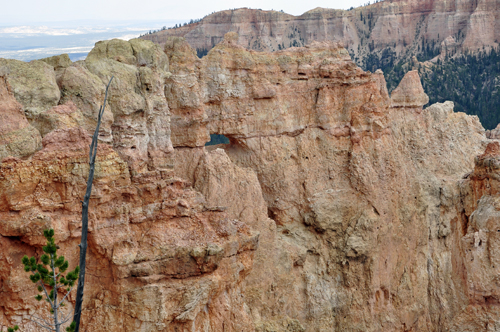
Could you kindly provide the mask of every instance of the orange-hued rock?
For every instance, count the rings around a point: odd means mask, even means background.
[[[461,215],[463,228],[458,231],[459,237],[456,243],[463,255],[463,262],[460,270],[469,301],[461,317],[457,317],[450,329],[477,330],[479,326],[487,326],[499,318],[498,306],[500,299],[500,287],[498,283],[499,255],[497,251],[500,247],[500,185],[500,144],[496,141],[488,144],[484,153],[476,157],[474,170],[461,181],[460,186],[464,207]]]
[[[225,213],[210,208],[200,193],[188,187],[187,183],[166,171],[155,171],[131,176],[126,163],[108,145],[99,146],[89,220],[89,251],[84,306],[83,323],[87,330],[135,331],[136,319],[143,321],[140,326],[147,331],[159,324],[170,324],[169,331],[209,314],[203,310],[209,300],[215,303],[211,309],[222,314],[210,320],[215,325],[234,310],[242,310],[242,306],[234,303],[225,315],[216,302],[225,303],[225,290],[236,291],[240,282],[252,267],[252,253],[258,246],[259,234],[240,221],[229,218]],[[78,242],[80,234],[80,203],[86,184],[89,137],[83,128],[56,129],[43,138],[44,148],[27,161],[8,159],[0,165],[0,205],[1,263],[3,319],[9,317],[15,321],[34,308],[34,302],[24,296],[33,294],[33,287],[26,282],[27,274],[19,267],[18,256],[20,252],[39,253],[43,242],[42,230],[52,226],[56,231],[55,239],[73,266],[78,260]],[[249,187],[259,188],[255,178],[249,178]]]
[[[247,50],[235,43],[234,35],[228,34],[227,38],[197,64],[190,75],[184,74],[184,70],[172,63],[172,74],[167,80],[166,96],[172,113],[172,141],[175,146],[202,146],[210,140],[208,134],[215,132],[233,137],[253,137],[283,134],[294,136],[309,127],[320,127],[338,136],[348,136],[347,123],[360,109],[368,107],[381,118],[389,102],[385,81],[382,74],[371,75],[364,72],[352,62],[346,50],[334,43],[314,43],[307,48],[298,48],[272,53],[263,53]],[[382,135],[384,126],[381,122],[377,134]],[[186,48],[186,57],[178,56],[184,60],[193,50]],[[361,92],[365,89],[376,92],[370,95]],[[334,112],[331,110],[345,110],[346,114]],[[177,40],[177,45],[183,41]]]
[[[68,128],[72,128],[86,125],[85,124],[85,119],[82,113],[75,105],[72,101],[68,101],[67,103],[53,107],[47,111],[39,115],[36,121],[33,122],[33,125],[38,129],[42,136],[44,136],[56,129]]]
[[[299,16],[295,16],[281,12],[244,8],[220,11],[208,15],[198,22],[177,28],[160,31],[140,37],[164,45],[169,37],[184,37],[192,47],[198,50],[209,50],[220,42],[227,32],[239,32],[238,44],[250,49],[262,51],[276,51],[295,46],[303,46],[315,41],[340,41],[361,64],[370,54],[393,54],[397,57],[403,57],[409,53],[416,54],[424,47],[441,47],[441,53],[450,55],[460,52],[481,50],[483,46],[487,48],[498,47],[500,39],[500,7],[497,0],[385,0],[372,4],[346,10],[339,10],[327,8],[315,8]]]
[[[454,323],[469,297],[451,262],[464,259],[463,252],[446,249],[456,238],[450,234],[457,221],[458,180],[472,168],[473,157],[484,147],[484,130],[476,118],[454,113],[452,103],[437,104],[422,110],[427,98],[414,71],[408,74],[390,99],[382,72],[368,74],[356,67],[342,48],[335,44],[317,43],[302,49],[293,49],[265,54],[247,50],[234,43],[234,34],[229,36],[200,61],[177,64],[171,61],[172,75],[169,79],[179,92],[191,91],[191,98],[172,97],[171,110],[173,114],[185,114],[180,124],[172,118],[172,133],[175,137],[176,152],[186,163],[176,164],[174,170],[185,170],[183,176],[206,194],[208,188],[221,188],[228,194],[217,194],[213,204],[231,209],[226,202],[235,196],[225,174],[231,167],[226,165],[209,178],[191,164],[203,165],[210,159],[200,154],[201,147],[186,148],[193,142],[192,137],[203,137],[204,132],[227,135],[232,143],[223,147],[231,160],[239,166],[253,169],[258,177],[269,215],[276,222],[276,231],[264,236],[262,227],[259,247],[255,255],[254,267],[245,281],[245,291],[257,330],[286,330],[283,326],[296,326],[297,330],[326,330],[401,331],[401,326],[418,331],[431,330],[430,326],[447,326]],[[428,272],[428,264],[444,264],[449,261],[449,268],[442,268],[437,272]],[[185,68],[191,68],[194,84],[184,81]],[[176,49],[192,53],[179,39],[175,39]],[[428,284],[433,284],[432,294],[428,293]],[[449,303],[443,312],[441,303]],[[219,149],[211,154],[223,154]]]
[[[60,105],[42,111],[43,149],[30,155],[5,157],[0,165],[0,324],[9,325],[20,322],[23,328],[41,332],[24,321],[38,306],[31,296],[35,294],[19,262],[24,254],[40,255],[44,228],[54,227],[57,242],[73,267],[77,260],[82,200],[88,172],[89,130],[106,81],[113,74],[116,80],[110,88],[109,112],[101,137],[90,205],[89,251],[82,325],[87,331],[374,331],[477,331],[494,329],[499,320],[496,251],[499,145],[487,139],[477,117],[453,112],[453,102],[438,103],[422,109],[427,100],[416,72],[410,72],[389,97],[382,71],[371,73],[360,70],[338,43],[320,42],[304,47],[265,53],[247,50],[237,43],[238,36],[232,33],[200,60],[184,39],[177,37],[167,40],[164,57],[153,44],[143,41],[115,41],[99,43],[87,60],[56,69],[61,93]],[[223,134],[231,144],[204,147],[211,134]]]

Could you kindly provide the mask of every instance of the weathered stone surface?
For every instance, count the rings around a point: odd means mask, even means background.
[[[184,38],[169,37],[166,41],[164,48],[165,52],[169,59],[169,64],[172,63],[173,67],[171,67],[171,70],[179,73],[185,73],[187,74],[194,71],[194,69],[198,61],[195,50],[188,44]]]
[[[115,60],[119,62],[131,65],[135,65],[137,60],[133,53],[133,49],[129,42],[119,39],[114,39],[107,41],[100,41],[96,43],[94,48],[89,53],[86,59],[90,61],[94,60],[98,60],[107,58]]]
[[[40,133],[32,126],[28,122],[25,116],[21,104],[15,98],[12,89],[5,76],[0,76],[0,161],[4,158],[9,156],[14,157],[28,157],[41,148],[41,140]]]
[[[33,123],[33,124],[38,130],[43,137],[52,131],[56,129],[63,129],[77,127],[85,127],[85,119],[81,111],[77,108],[73,102],[69,101],[65,104],[56,106],[43,113],[41,113]]]
[[[170,138],[170,117],[168,105],[165,101],[164,82],[168,74],[168,59],[158,46],[150,42],[134,40],[128,42],[120,40],[98,42],[95,48],[91,51],[85,61],[85,67],[105,84],[114,76],[111,86],[108,102],[113,118],[112,131],[114,147],[129,164],[134,171],[142,172],[148,169],[168,168],[170,164],[168,156],[172,151],[172,144]]]
[[[491,130],[487,130],[486,132],[486,136],[491,139],[500,139],[500,123],[497,127]]]
[[[469,300],[468,305],[460,316],[456,317],[450,328],[457,331],[477,330],[489,325],[494,330],[498,328],[499,315],[498,308],[500,297],[500,287],[498,283],[498,256],[496,252],[500,244],[500,217],[498,212],[500,199],[499,173],[500,169],[500,146],[498,142],[493,142],[488,144],[484,153],[476,157],[474,171],[469,174],[460,182],[460,188],[463,199],[464,209],[460,216],[462,220],[462,228],[457,231],[457,239],[456,244],[463,256],[463,265],[458,267]]]
[[[347,52],[336,44],[317,43],[306,49],[297,49],[265,54],[247,50],[234,43],[234,38],[229,37],[208,54],[192,75],[184,75],[184,68],[179,73],[173,69],[177,66],[172,62],[172,73],[167,82],[167,99],[171,108],[173,128],[172,139],[174,146],[201,146],[209,141],[208,131],[236,137],[264,136],[280,134],[294,135],[309,126],[320,126],[333,132],[341,133],[349,119],[331,111],[331,107],[338,109],[345,108],[348,113],[354,112],[371,98],[373,103],[380,103],[383,107],[388,102],[385,81],[379,81],[379,75],[370,76],[352,63]],[[330,89],[345,90],[345,99],[338,100],[337,94],[330,100]],[[371,97],[360,93],[367,86],[373,86],[378,92]],[[357,81],[357,85],[348,85],[344,88],[341,83]],[[338,87],[329,86],[325,81],[339,83]],[[186,57],[178,56],[184,60],[192,51],[185,47]],[[201,75],[200,81],[195,79]]]
[[[111,59],[123,63],[131,65],[153,67],[163,71],[168,71],[168,59],[162,49],[149,41],[138,39],[134,39],[130,41],[126,41],[119,39],[113,39],[111,40],[98,42],[85,59],[90,61],[106,59]]]
[[[58,55],[46,58],[41,59],[39,60],[47,63],[53,67],[56,71],[62,69],[66,68],[70,66],[71,66],[72,62],[70,59],[68,54],[60,54],[62,55]]]
[[[99,77],[89,71],[83,63],[75,63],[70,66],[62,70],[58,78],[58,84],[61,90],[61,98],[60,103],[65,104],[72,102],[84,116],[82,126],[90,132],[92,132],[96,126],[99,110],[105,95],[105,85]],[[112,142],[112,125],[114,121],[113,114],[107,106],[104,112],[99,136],[100,140],[108,143]]]
[[[112,41],[99,44],[90,59],[66,67],[58,82],[67,102],[45,113],[43,149],[25,160],[6,158],[0,165],[0,301],[3,307],[0,324],[19,322],[36,308],[31,300],[33,293],[19,264],[22,254],[40,252],[42,228],[55,227],[56,239],[71,262],[76,262],[81,200],[85,186],[89,133],[71,118],[74,106],[87,118],[83,105],[92,105],[112,74],[116,80],[110,91],[109,144],[100,144],[91,204],[88,269],[83,325],[90,331],[448,331],[472,331],[493,327],[500,318],[495,260],[497,216],[499,145],[489,145],[477,117],[454,112],[451,101],[422,108],[425,97],[413,72],[390,99],[382,72],[364,72],[353,64],[346,50],[334,43],[316,43],[307,47],[269,53],[250,52],[237,44],[237,35],[228,33],[224,41],[199,60],[184,40],[173,37],[165,47],[169,73],[154,48],[145,50],[131,42]],[[224,134],[232,143],[204,148],[210,134]],[[175,150],[164,149],[172,139]]]
[[[391,107],[397,107],[420,108],[425,105],[429,102],[429,97],[425,93],[421,84],[420,78],[417,71],[413,70],[406,73],[397,88],[392,91],[391,96]]]
[[[171,172],[157,171],[131,177],[126,163],[109,146],[100,144],[91,203],[87,284],[84,303],[83,324],[90,330],[109,330],[136,331],[138,321],[140,328],[149,331],[157,329],[158,324],[174,331],[176,326],[193,325],[197,320],[210,321],[216,326],[230,320],[233,311],[241,311],[242,307],[234,302],[224,314],[226,290],[234,292],[252,264],[252,252],[258,247],[259,235],[242,222],[227,218],[224,213],[208,208],[202,195],[187,186],[183,180],[173,177]],[[74,264],[78,258],[77,242],[80,235],[80,200],[86,184],[89,137],[83,128],[56,129],[43,138],[44,148],[27,161],[8,159],[0,165],[0,193],[1,275],[4,282],[1,296],[3,309],[1,317],[24,317],[33,306],[29,301],[24,301],[24,295],[32,296],[31,286],[23,279],[25,272],[17,267],[19,263],[16,255],[29,245],[39,249],[43,241],[41,230],[52,226],[56,231],[56,239],[65,255]],[[247,331],[252,322],[247,319],[235,324],[235,330]],[[204,309],[210,300],[210,310],[219,314],[213,319],[205,318],[208,314]],[[13,236],[21,240],[11,241]]]
[[[137,62],[136,63],[137,66],[146,66],[150,68],[155,68],[159,70],[165,71],[169,71],[169,63],[167,55],[164,53],[162,48],[157,46],[150,42],[140,39],[133,39],[128,42],[131,44]]]
[[[58,104],[60,97],[60,92],[56,82],[56,78],[54,68],[46,62],[35,60],[28,63],[18,60],[0,59],[0,71],[8,75],[8,79],[17,100],[22,104],[27,117],[30,121],[39,114]]]
[[[62,70],[58,76],[58,82],[62,93],[61,103],[73,102],[83,116],[83,121],[77,123],[91,132],[95,126],[100,106],[104,97],[105,87],[111,77],[114,76],[108,98],[108,103],[103,117],[103,121],[99,135],[100,140],[113,145],[134,171],[140,172],[151,169],[172,167],[169,155],[172,151],[172,144],[170,138],[170,117],[168,105],[165,101],[164,86],[165,77],[169,75],[168,71],[168,58],[160,48],[149,41],[137,40],[128,41],[118,40],[98,42],[84,62],[77,62]],[[44,122],[48,115],[43,115],[40,120]],[[37,126],[45,126],[42,122]]]
[[[408,102],[397,106],[389,98],[382,73],[368,74],[355,67],[342,49],[330,44],[315,44],[306,49],[295,49],[267,54],[248,51],[234,44],[234,36],[230,36],[192,68],[199,79],[190,86],[180,80],[183,76],[172,69],[171,81],[192,87],[192,97],[185,97],[185,104],[174,104],[183,98],[172,97],[171,110],[195,108],[202,112],[179,125],[173,120],[173,131],[188,170],[192,162],[202,166],[210,159],[197,152],[201,148],[186,149],[196,132],[227,135],[233,144],[224,147],[229,158],[239,166],[253,169],[257,174],[270,216],[277,225],[270,233],[261,232],[261,242],[256,254],[253,268],[245,281],[247,305],[251,308],[256,328],[264,330],[290,319],[297,319],[306,330],[326,330],[399,331],[401,326],[418,331],[428,331],[430,326],[447,326],[455,323],[468,301],[467,292],[451,261],[465,261],[463,252],[448,249],[455,240],[459,191],[457,183],[471,169],[473,157],[484,147],[484,131],[477,118],[453,112],[453,103],[436,104],[421,110],[427,101],[417,76],[408,75],[393,98]],[[207,165],[183,175],[205,194],[208,188],[225,188],[229,194],[233,188],[226,179],[227,165],[211,177],[206,175]],[[276,94],[256,99],[256,91],[268,90],[271,85]],[[213,205],[223,205],[225,195],[218,194]],[[429,264],[440,266],[439,271],[429,272]],[[180,68],[171,60],[171,68]],[[190,67],[183,62],[181,70]],[[223,154],[218,149],[210,154]]]
[[[316,8],[308,11],[299,16],[295,16],[277,11],[243,8],[219,11],[206,16],[199,22],[173,29],[164,30],[140,37],[164,45],[171,36],[184,37],[192,47],[199,50],[209,50],[223,40],[224,35],[229,32],[239,33],[238,44],[250,49],[261,51],[276,51],[297,46],[304,46],[315,41],[332,41],[341,42],[360,63],[370,55],[393,54],[397,58],[416,51],[421,45],[432,47],[441,45],[441,54],[452,54],[498,47],[500,39],[500,27],[498,23],[500,11],[497,0],[456,0],[452,1],[436,0],[392,0],[379,2],[346,10],[339,10],[328,8]],[[456,43],[452,43],[450,38],[456,38]]]

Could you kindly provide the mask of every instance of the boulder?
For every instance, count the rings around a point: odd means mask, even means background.
[[[12,88],[15,97],[23,106],[26,116],[30,122],[39,114],[58,104],[61,95],[56,80],[56,75],[52,66],[43,61],[34,60],[28,63],[18,60],[0,59],[0,72],[8,73],[8,80]]]
[[[22,105],[15,99],[14,94],[6,76],[0,76],[0,161],[8,156],[15,157],[26,157],[31,155],[41,148],[41,137],[39,131],[29,124],[24,113]]]

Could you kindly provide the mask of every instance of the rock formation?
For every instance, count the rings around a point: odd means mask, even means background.
[[[41,138],[40,133],[34,127],[29,124],[23,111],[22,106],[15,98],[12,89],[5,76],[0,76],[0,160],[8,156],[12,156],[25,157],[31,155],[41,147]]]
[[[15,93],[19,78],[6,76],[19,102],[0,103],[0,114],[17,112],[20,125],[39,133],[43,144],[27,152],[10,149],[0,165],[0,324],[16,324],[39,308],[32,299],[34,292],[20,264],[21,256],[41,253],[43,228],[54,227],[60,248],[74,265],[78,253],[80,200],[84,194],[89,137],[106,82],[114,74],[105,126],[100,134],[97,170],[91,202],[87,287],[85,293],[83,323],[88,331],[487,331],[499,329],[500,315],[497,304],[500,298],[495,253],[500,145],[487,139],[477,117],[453,112],[453,102],[423,106],[428,101],[415,71],[409,73],[390,97],[381,71],[372,74],[356,67],[346,50],[336,43],[319,42],[303,47],[262,54],[239,46],[237,34],[231,33],[201,60],[183,38],[171,38],[165,42],[165,52],[151,42],[139,40],[99,42],[86,60],[70,63],[61,59],[50,59],[61,98],[37,110],[37,116],[23,120],[21,109],[29,113],[30,101]],[[211,134],[225,134],[231,144],[205,148]],[[4,71],[14,70],[18,63],[6,62]],[[6,84],[1,96],[13,96]],[[34,76],[38,67],[31,63]]]
[[[413,70],[408,72],[404,77],[397,88],[392,91],[391,96],[391,106],[396,107],[421,108],[429,102],[429,98],[425,93],[421,84],[420,83],[420,79],[417,71]]]
[[[491,130],[487,130],[486,132],[486,136],[491,139],[500,139],[500,123],[497,127]]]
[[[498,47],[500,39],[500,5],[498,0],[385,0],[366,6],[345,10],[318,8],[309,11],[299,16],[295,16],[280,12],[243,8],[217,12],[205,17],[199,22],[173,29],[164,30],[141,37],[163,45],[170,36],[184,37],[193,48],[200,50],[209,50],[221,41],[226,32],[237,32],[239,36],[238,43],[246,48],[263,51],[274,51],[296,46],[303,46],[315,41],[335,41],[343,43],[355,58],[357,63],[362,63],[365,58],[371,54],[386,55],[393,53],[398,57],[417,53],[427,47],[441,47],[442,54],[454,54],[458,51],[475,51],[487,47]]]

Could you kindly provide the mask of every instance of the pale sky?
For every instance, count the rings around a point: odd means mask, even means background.
[[[67,0],[0,0],[2,4],[0,14],[0,26],[13,25],[32,25],[65,21],[72,21],[77,24],[79,20],[95,20],[99,22],[122,21],[130,21],[163,20],[185,22],[186,20],[200,18],[215,11],[242,7],[259,8],[265,10],[283,10],[288,14],[299,15],[308,10],[318,7],[345,9],[362,5],[368,2],[368,0],[313,0],[309,1],[271,0],[214,0],[210,1],[192,0],[145,0],[141,1],[135,0],[85,0],[81,1]]]

